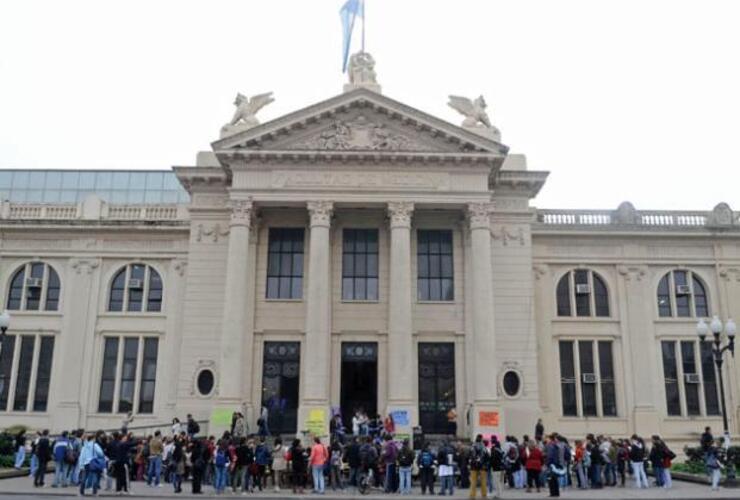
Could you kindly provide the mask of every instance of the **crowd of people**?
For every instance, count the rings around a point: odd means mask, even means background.
[[[189,414],[185,423],[174,418],[170,435],[164,436],[158,431],[149,436],[137,437],[125,427],[114,433],[77,431],[65,432],[53,439],[45,429],[31,439],[31,473],[35,486],[44,487],[48,463],[54,462],[53,487],[77,487],[81,495],[103,489],[129,494],[133,481],[159,488],[168,482],[175,493],[183,492],[183,481],[190,480],[192,494],[202,494],[206,484],[217,494],[289,489],[298,495],[309,489],[322,495],[328,487],[337,490],[359,488],[410,495],[415,476],[422,494],[454,495],[455,489],[469,489],[469,495],[498,498],[509,488],[538,492],[547,485],[551,497],[559,496],[561,488],[597,489],[628,486],[628,475],[635,488],[652,487],[647,475],[648,468],[652,470],[652,486],[670,489],[672,484],[670,467],[676,456],[658,435],[646,440],[636,435],[624,440],[590,434],[572,441],[557,433],[545,434],[541,421],[537,423],[533,439],[526,435],[521,438],[478,435],[471,444],[451,439],[435,443],[417,442],[415,448],[408,439],[394,439],[392,420],[366,427],[361,423],[351,434],[345,432],[340,419],[333,420],[327,445],[318,437],[303,441],[297,438],[287,443],[266,433],[266,415],[259,415],[257,434],[249,434],[242,414],[235,412],[230,429],[219,438],[200,436],[200,426]],[[713,490],[718,487],[721,466],[719,448],[708,427],[700,440]],[[18,454],[16,467],[23,463],[27,440],[24,433],[17,435]]]

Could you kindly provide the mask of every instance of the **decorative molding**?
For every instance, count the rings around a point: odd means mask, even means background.
[[[732,227],[735,223],[735,214],[727,203],[722,202],[715,206],[714,208],[707,218],[706,226],[714,227]]]
[[[72,261],[71,266],[76,272],[78,274],[82,274],[84,270],[87,275],[91,274],[99,267],[100,263],[99,259],[84,259],[76,259]]]
[[[734,267],[727,267],[723,266],[719,268],[719,275],[723,281],[728,282],[733,281],[740,282],[740,268]]]
[[[310,226],[312,227],[321,226],[330,227],[332,214],[333,214],[333,203],[330,201],[307,201],[307,207],[310,217]]]
[[[205,399],[213,397],[218,395],[219,388],[218,379],[218,371],[216,367],[217,365],[215,361],[208,359],[199,359],[193,372],[190,386],[191,386],[190,395]],[[200,373],[205,370],[209,370],[213,373],[214,379],[214,385],[211,392],[206,395],[201,395],[198,390],[197,385],[197,380]]]
[[[389,202],[387,208],[387,213],[390,220],[390,228],[399,227],[410,228],[414,207],[413,202]]]
[[[198,224],[195,235],[195,241],[200,242],[209,240],[213,243],[217,243],[221,237],[222,238],[229,234],[229,230],[226,228],[222,228],[220,223],[206,225],[204,224]]]
[[[548,274],[549,270],[549,266],[545,264],[538,264],[533,266],[534,275],[536,280],[540,280],[541,279]]]
[[[280,171],[272,173],[271,188],[300,187],[319,187],[323,189],[332,188],[336,189],[357,188],[375,189],[382,187],[429,190],[450,190],[450,176],[446,173],[396,172],[392,174],[376,171],[348,172],[309,171],[299,172]]]
[[[181,277],[185,275],[187,268],[188,262],[184,260],[175,260],[173,263],[173,267],[174,269],[177,273]]]
[[[493,202],[496,211],[525,211],[529,210],[529,203],[528,199],[524,198],[495,198]]]
[[[495,240],[500,240],[503,246],[508,246],[509,242],[512,241],[518,242],[523,247],[526,243],[526,239],[523,228],[519,227],[514,230],[509,230],[506,226],[502,226],[499,228],[491,231],[491,237]]]
[[[487,202],[468,203],[467,210],[467,216],[469,225],[471,230],[482,229],[490,230],[491,215],[494,207],[492,203]]]
[[[356,150],[383,151],[429,151],[429,146],[423,145],[402,134],[390,129],[382,122],[369,120],[363,113],[349,121],[336,120],[327,128],[319,133],[293,145],[287,145],[285,149],[312,150],[331,150],[335,151]]]
[[[230,222],[230,226],[244,226],[249,228],[252,222],[253,204],[251,199],[231,199],[228,205],[231,210]]]
[[[618,265],[617,268],[618,273],[624,277],[625,281],[641,281],[647,274],[647,266],[636,266]]]

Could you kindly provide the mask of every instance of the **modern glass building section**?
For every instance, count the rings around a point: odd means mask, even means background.
[[[117,204],[144,204],[185,203],[189,202],[189,194],[182,188],[173,171],[77,170],[38,170],[9,169],[0,171],[0,200],[18,203],[81,203],[89,194],[95,194],[108,203]]]

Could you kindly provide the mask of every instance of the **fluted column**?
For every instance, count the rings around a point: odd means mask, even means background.
[[[408,410],[411,421],[415,419],[416,410],[414,392],[414,360],[412,330],[411,223],[414,205],[408,202],[392,202],[387,204],[391,232],[388,328],[388,410]]]
[[[310,201],[307,206],[310,217],[310,233],[305,333],[305,363],[303,363],[304,383],[303,404],[329,406],[330,389],[329,372],[330,368],[331,320],[330,265],[331,259],[330,236],[330,226],[333,209],[332,203],[327,201]]]
[[[245,395],[242,389],[245,373],[251,374],[251,367],[243,368],[244,362],[242,345],[246,342],[249,346],[253,341],[252,337],[246,338],[246,333],[250,330],[245,327],[246,319],[246,308],[249,238],[253,206],[251,200],[239,199],[231,201],[230,228],[228,246],[223,319],[221,337],[221,349],[219,373],[219,397],[223,403],[235,405],[241,402]]]

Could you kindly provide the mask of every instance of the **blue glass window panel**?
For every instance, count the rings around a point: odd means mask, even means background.
[[[112,191],[111,194],[110,199],[108,200],[110,203],[119,204],[123,204],[127,202],[127,191]]]
[[[144,201],[144,195],[145,191],[143,190],[130,190],[128,194],[128,203],[137,204],[143,203]]]
[[[129,184],[129,180],[130,172],[113,172],[113,189],[127,189]]]
[[[101,191],[96,191],[96,193],[103,201],[110,202],[112,192],[107,190],[103,190]]]
[[[26,198],[26,190],[20,189],[16,189],[11,192],[10,200],[14,202],[25,202]]]
[[[58,171],[48,171],[46,175],[45,184],[45,189],[56,189],[61,188],[62,184],[62,172]]]
[[[31,171],[29,177],[29,188],[42,189],[44,186],[46,171]]]
[[[132,189],[146,189],[146,172],[131,172],[130,176],[129,187]]]
[[[4,201],[10,199],[10,191],[8,190],[0,189],[0,200]]]
[[[65,203],[73,203],[77,202],[77,192],[72,190],[62,190],[60,193],[60,202]]]
[[[153,191],[146,191],[145,193],[144,202],[147,203],[161,203],[162,195],[162,191],[157,190]]]
[[[180,189],[181,185],[175,174],[167,171],[164,175],[164,179],[163,188],[166,189]]]
[[[13,180],[12,184],[13,188],[26,188],[28,185],[29,175],[29,171],[15,171],[14,173]]]
[[[163,172],[150,172],[146,174],[146,190],[161,190],[163,185]]]
[[[164,203],[177,203],[178,201],[179,193],[176,191],[166,190],[168,191],[162,191],[161,194],[161,202]]]
[[[81,172],[79,180],[79,189],[95,189],[95,172]]]
[[[45,189],[44,192],[42,201],[46,203],[56,203],[60,202],[61,198],[61,194],[60,190],[56,189]]]
[[[108,190],[113,188],[113,172],[97,172],[96,177],[96,182],[95,186],[97,190]]]
[[[62,187],[65,189],[77,189],[78,185],[79,176],[79,172],[73,171],[62,172]]]
[[[0,171],[0,188],[7,188],[11,187],[12,183],[13,173],[12,171]]]
[[[33,203],[39,203],[42,201],[42,197],[43,191],[41,190],[27,190],[26,202]]]
[[[77,201],[80,202],[84,201],[87,197],[91,195],[96,194],[95,191],[91,190],[81,190],[77,192]]]

